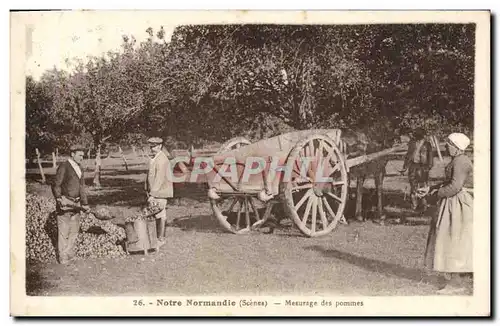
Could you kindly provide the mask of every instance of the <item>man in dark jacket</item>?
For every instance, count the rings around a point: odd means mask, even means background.
[[[429,177],[429,173],[433,166],[433,152],[431,143],[425,138],[426,134],[425,129],[419,128],[414,131],[413,137],[408,146],[408,150],[401,173],[408,171],[408,174],[410,186],[412,209],[417,210],[419,198],[417,195],[417,190],[428,186]],[[423,210],[427,209],[427,203],[425,197],[420,198]]]
[[[70,150],[70,158],[59,166],[57,170],[54,183],[52,188],[54,196],[56,200],[56,208],[58,228],[58,254],[60,263],[65,264],[74,258],[74,249],[80,226],[80,211],[89,211],[85,186],[84,173],[81,163],[83,160],[84,148],[80,146],[72,146]]]

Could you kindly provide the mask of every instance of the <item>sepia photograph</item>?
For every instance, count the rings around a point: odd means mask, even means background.
[[[391,12],[305,11],[115,11],[55,11],[11,12],[11,314],[17,316],[69,315],[262,316],[366,316],[443,315],[490,316],[490,11]]]

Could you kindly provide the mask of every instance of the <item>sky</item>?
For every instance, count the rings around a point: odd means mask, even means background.
[[[403,18],[400,12],[372,12],[364,14],[353,11],[342,12],[302,11],[202,11],[121,10],[75,11],[29,12],[15,13],[15,21],[11,21],[11,25],[24,26],[26,43],[24,67],[26,73],[38,79],[44,71],[55,66],[60,69],[68,69],[65,60],[79,58],[85,60],[87,56],[99,56],[111,50],[119,50],[123,35],[134,35],[139,42],[145,40],[148,36],[146,29],[151,26],[156,32],[163,25],[168,41],[176,26],[185,24],[238,23],[322,23],[332,24],[355,23],[387,23],[392,21],[401,22],[402,18],[407,22],[444,21],[451,22],[468,21],[467,13],[461,13],[429,12],[424,14],[417,12],[406,12]]]
[[[55,66],[59,69],[67,69],[66,59],[80,58],[85,60],[87,56],[99,56],[111,50],[119,50],[122,42],[122,35],[134,35],[139,42],[147,39],[146,29],[151,26],[156,32],[163,25],[165,32],[165,36],[168,42],[176,26],[186,24],[235,23],[245,20],[252,22],[257,18],[262,22],[273,23],[285,17],[294,22],[298,17],[303,18],[302,14],[295,12],[273,12],[261,13],[257,12],[250,14],[244,11],[229,12],[225,11],[220,12],[202,11],[197,12],[141,10],[137,11],[115,10],[98,11],[32,12],[16,13],[17,18],[26,29],[26,63],[25,68],[26,74],[38,79],[47,69],[51,69]]]
[[[132,12],[122,12],[105,16],[88,12],[84,15],[78,12],[68,13],[49,12],[34,14],[26,18],[26,74],[38,79],[44,71],[55,67],[68,70],[65,60],[77,58],[84,59],[88,56],[99,56],[111,50],[119,50],[122,42],[122,35],[133,35],[139,42],[147,39],[146,29],[151,26],[156,31],[163,25],[166,32],[167,41],[169,40],[175,26],[167,26],[168,22],[163,15],[149,15],[143,18]]]

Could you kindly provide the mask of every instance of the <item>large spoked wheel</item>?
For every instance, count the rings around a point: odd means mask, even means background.
[[[284,207],[288,216],[291,217],[301,232],[310,237],[317,237],[330,233],[342,218],[347,198],[348,186],[348,178],[346,166],[342,155],[335,143],[331,138],[325,135],[313,135],[297,143],[290,153],[287,159],[287,167],[292,170],[289,180],[284,179],[280,185],[285,201]]]
[[[228,195],[224,194],[220,199],[210,199],[212,209],[216,217],[224,228],[228,231],[235,234],[245,234],[260,227],[265,221],[269,215],[268,211],[270,207],[266,208],[264,213],[261,203],[255,197],[249,194],[244,194]]]
[[[232,233],[237,234],[244,234],[249,232],[263,223],[258,210],[258,200],[250,195],[245,193],[231,194],[219,193],[220,198],[216,199],[210,198],[211,207],[215,216],[223,228]],[[219,154],[229,151],[238,149],[252,143],[244,137],[235,137],[225,142],[218,151]],[[223,164],[217,164],[218,169],[223,168]],[[239,171],[243,168],[238,164]]]
[[[235,137],[225,142],[221,147],[218,153],[221,153],[239,148],[246,145],[250,145],[251,143],[250,141],[243,137]]]

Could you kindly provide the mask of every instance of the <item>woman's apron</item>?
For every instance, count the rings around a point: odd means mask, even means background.
[[[473,245],[473,194],[472,189],[462,188],[462,190],[454,196],[441,199],[439,212],[431,223],[424,261],[426,267],[435,271],[453,273],[451,272],[468,273],[473,272],[473,263],[472,259]]]

